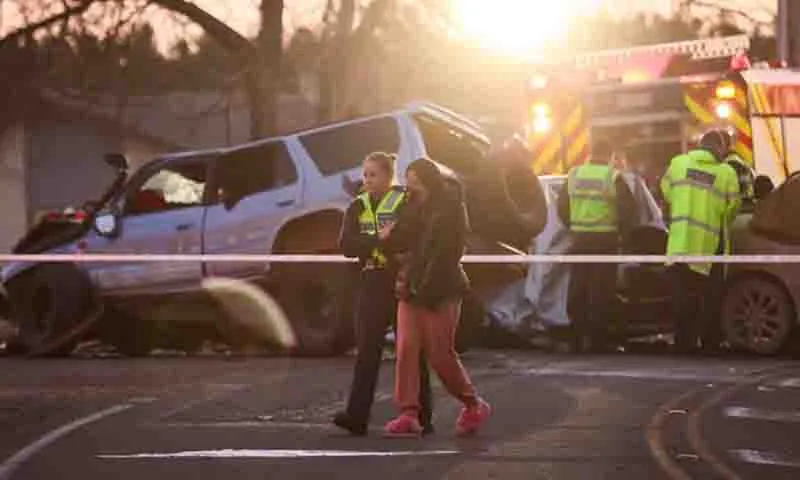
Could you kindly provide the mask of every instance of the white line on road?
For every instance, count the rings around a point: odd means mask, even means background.
[[[147,428],[160,429],[234,429],[238,428],[245,429],[289,429],[312,430],[332,430],[335,428],[332,423],[283,422],[265,421],[222,421],[218,422],[173,422],[153,423],[142,425]]]
[[[335,450],[284,450],[278,449],[274,450],[262,449],[224,449],[222,450],[210,450],[188,451],[169,453],[112,454],[97,455],[102,459],[172,459],[176,458],[213,459],[259,458],[270,459],[314,458],[335,457],[344,458],[351,457],[386,457],[409,456],[428,456],[457,455],[459,451],[449,450],[423,451],[357,451]]]
[[[777,386],[781,387],[794,388],[800,388],[800,378],[789,378],[777,383]]]
[[[728,417],[767,421],[771,421],[791,423],[795,423],[800,422],[800,411],[777,411],[735,406],[737,407],[728,407],[724,409],[724,415]]]
[[[707,381],[712,380],[720,382],[735,382],[740,376],[722,373],[717,375],[710,373],[706,374],[695,372],[682,372],[674,371],[634,369],[627,370],[582,370],[566,368],[532,368],[525,371],[525,374],[533,376],[562,376],[616,378],[639,379],[674,381]]]
[[[134,406],[131,404],[120,404],[74,421],[53,430],[38,439],[17,452],[6,460],[0,466],[0,480],[6,480],[10,479],[15,470],[30,458],[51,444],[79,428],[102,419],[120,413]]]
[[[800,459],[786,457],[785,455],[748,449],[741,449],[739,450],[731,450],[730,453],[733,457],[743,462],[761,465],[766,465],[796,468],[800,468]]]

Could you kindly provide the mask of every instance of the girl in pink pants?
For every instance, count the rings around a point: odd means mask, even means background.
[[[460,263],[463,252],[467,227],[467,218],[460,187],[455,180],[445,178],[434,163],[424,158],[411,163],[406,172],[408,204],[396,225],[383,233],[386,250],[403,257],[403,266],[397,280],[398,307],[397,330],[397,357],[395,377],[395,400],[400,410],[400,416],[385,425],[387,435],[418,435],[423,431],[419,421],[419,387],[420,353],[424,351],[432,367],[449,393],[465,405],[456,423],[456,433],[462,435],[476,432],[490,414],[490,406],[478,396],[455,350],[455,335],[460,314],[461,299],[469,287],[469,281]]]

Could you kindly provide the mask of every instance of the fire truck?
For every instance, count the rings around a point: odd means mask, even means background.
[[[750,65],[748,57],[750,43],[748,35],[742,35],[596,52],[576,56],[566,61],[535,64],[529,77],[526,134],[534,154],[533,167],[538,175],[565,174],[571,167],[588,160],[591,138],[604,138],[618,147],[621,158],[647,176],[660,177],[672,157],[691,148],[699,133],[713,127],[724,127],[734,136],[734,152],[758,174],[769,176],[777,185],[800,167],[800,134],[791,132],[800,132],[800,72],[765,64]]]

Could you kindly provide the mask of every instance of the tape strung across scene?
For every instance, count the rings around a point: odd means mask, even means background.
[[[356,261],[340,255],[324,255],[306,254],[300,255],[238,254],[55,254],[9,254],[0,256],[0,263],[14,262],[121,263],[150,262],[254,263],[352,263]],[[570,264],[587,263],[627,263],[650,264],[688,263],[700,263],[709,262],[723,264],[773,264],[800,263],[800,255],[744,255],[722,256],[675,256],[653,255],[465,255],[462,259],[462,263],[475,264],[539,264],[562,263]]]

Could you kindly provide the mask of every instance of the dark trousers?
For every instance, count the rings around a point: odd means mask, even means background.
[[[568,313],[574,327],[575,339],[580,349],[584,349],[584,341],[589,340],[593,347],[601,347],[607,340],[608,323],[612,320],[616,312],[617,264],[592,264],[582,263],[571,265],[568,298]],[[601,234],[584,233],[577,234],[574,246],[569,252],[578,255],[598,255],[615,254],[619,251],[616,234]]]
[[[687,265],[679,264],[670,268],[673,304],[673,317],[675,324],[675,345],[678,350],[688,352],[697,350],[701,343],[704,348],[717,348],[721,341],[721,330],[719,324],[719,310],[723,272],[722,267],[715,265],[708,276],[693,271]]]
[[[395,325],[397,308],[397,301],[394,295],[395,278],[391,271],[379,270],[366,270],[361,273],[356,315],[356,333],[358,350],[347,408],[347,413],[354,421],[364,424],[368,424],[379,373],[387,328],[390,324]],[[421,360],[420,381],[420,422],[424,425],[430,422],[432,417],[432,400],[429,370],[424,356]]]

